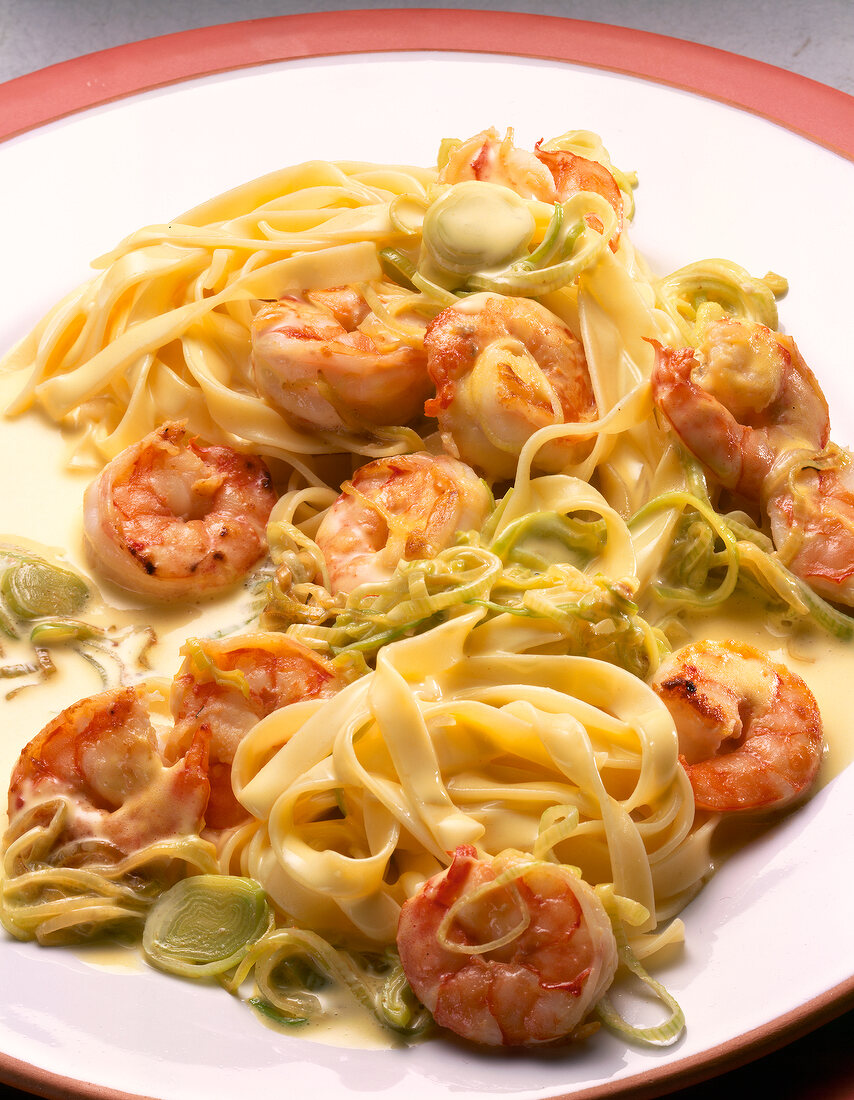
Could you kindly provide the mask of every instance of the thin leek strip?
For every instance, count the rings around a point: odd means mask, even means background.
[[[556,202],[553,214],[548,224],[542,241],[530,254],[523,263],[532,270],[549,264],[554,258],[558,252],[565,248],[571,253],[576,234],[567,242],[561,231],[563,226],[564,218],[564,207]],[[581,227],[579,222],[576,229],[580,232]]]
[[[808,583],[790,571],[773,553],[773,543],[761,533],[737,521],[727,520],[729,527],[739,540],[739,553],[744,564],[751,566],[765,583],[798,614],[807,614],[824,630],[843,641],[854,640],[854,618],[836,608],[813,590]]]
[[[415,286],[413,280],[416,273],[416,265],[405,253],[398,249],[389,247],[379,250],[379,260],[384,269],[396,282],[413,287]]]
[[[198,638],[191,638],[185,644],[183,651],[189,658],[197,675],[201,682],[210,681],[219,686],[229,686],[236,687],[245,698],[250,699],[250,690],[244,674],[240,669],[226,670],[219,668],[204,650],[203,644]]]
[[[222,980],[229,992],[235,993],[254,968],[256,982],[263,999],[289,1020],[309,1019],[320,1012],[321,1006],[317,998],[305,991],[282,986],[276,979],[277,973],[285,974],[280,965],[290,957],[297,956],[308,959],[311,964],[330,979],[348,990],[363,1007],[374,1013],[375,1004],[362,975],[347,954],[338,951],[316,933],[298,928],[279,928],[267,933],[252,945],[230,978]]]
[[[443,308],[457,304],[460,299],[458,295],[426,277],[419,271],[415,271],[410,278],[412,285],[432,300],[436,302]]]
[[[537,835],[532,852],[534,859],[556,863],[560,862],[554,854],[555,847],[574,833],[579,823],[579,812],[577,806],[567,805],[552,806],[541,814]]]
[[[521,865],[516,864],[508,868],[492,879],[459,896],[446,911],[435,932],[437,943],[447,951],[469,955],[479,955],[503,947],[517,939],[530,925],[531,915],[529,908],[515,884],[516,880],[523,877],[530,866],[530,861]],[[519,920],[505,933],[486,942],[473,944],[455,941],[450,938],[449,932],[461,909],[498,890],[505,885],[510,886],[513,899],[521,912]]]
[[[604,519],[590,522],[574,520],[567,515],[546,511],[539,511],[526,514],[508,524],[489,547],[505,564],[512,561],[525,565],[529,563],[521,559],[518,543],[529,535],[550,538],[560,543],[568,550],[586,553],[591,559],[601,552],[607,539],[607,531]],[[538,560],[532,563],[540,569],[549,563],[537,555]]]
[[[629,945],[622,920],[627,919],[633,924],[641,923],[639,913],[632,912],[625,904],[627,899],[618,898],[611,886],[602,886],[596,889],[611,920],[621,965],[641,980],[659,999],[669,1011],[669,1016],[661,1024],[648,1027],[637,1027],[629,1024],[615,1008],[608,994],[603,995],[595,1007],[594,1012],[606,1027],[627,1040],[655,1046],[670,1045],[680,1037],[685,1027],[684,1013],[673,996],[661,984],[652,978],[637,958]]]
[[[725,545],[724,558],[726,562],[726,573],[718,588],[709,593],[701,594],[685,589],[675,589],[657,582],[653,590],[663,598],[704,607],[716,606],[726,600],[733,593],[738,579],[739,559],[737,540],[729,526],[710,506],[687,491],[672,491],[655,498],[642,507],[629,521],[629,528],[643,521],[656,512],[672,508],[682,511],[690,507],[699,513]]]
[[[395,1030],[408,1035],[418,1034],[428,1028],[432,1021],[431,1015],[416,999],[407,980],[402,966],[398,961],[381,987],[377,996],[375,1010],[380,1020]]]

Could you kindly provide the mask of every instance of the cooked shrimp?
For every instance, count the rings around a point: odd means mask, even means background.
[[[619,959],[610,920],[594,890],[566,866],[534,861],[516,852],[505,852],[490,861],[478,859],[474,847],[462,846],[456,849],[450,868],[428,880],[401,908],[397,939],[401,962],[413,991],[433,1015],[437,1023],[474,1042],[490,1045],[534,1045],[570,1038],[613,981]]]
[[[105,842],[122,853],[130,854],[162,838],[198,833],[202,827],[210,789],[207,774],[207,752],[203,737],[193,737],[171,767],[165,765],[140,689],[130,687],[112,690],[78,701],[60,713],[24,748],[13,770],[9,790],[8,809],[12,829],[17,815],[45,803],[49,820],[49,806],[57,799],[65,799],[70,809],[62,837],[62,842],[89,838]]]
[[[540,148],[541,142],[537,142],[536,157],[548,167],[553,178],[558,202],[565,202],[575,194],[584,191],[600,194],[613,208],[617,217],[617,225],[609,243],[612,250],[616,251],[624,223],[624,211],[622,195],[614,177],[606,167],[597,161],[579,156],[568,150],[545,151]],[[601,233],[603,223],[594,215],[589,215],[587,220]]]
[[[533,198],[552,203],[557,199],[554,179],[547,166],[531,152],[514,146],[512,128],[501,138],[497,130],[490,128],[464,141],[452,150],[438,177],[440,183],[454,184],[472,179],[489,182],[507,187],[524,198]]]
[[[850,452],[831,446],[821,455],[804,456],[783,483],[768,492],[765,503],[774,544],[782,561],[819,594],[836,603],[854,607],[854,472]]]
[[[750,645],[731,640],[722,642],[702,641],[686,646],[662,664],[651,684],[668,708],[676,724],[681,762],[690,778],[697,808],[719,812],[781,809],[807,792],[817,776],[823,753],[822,721],[812,692],[799,676]]]
[[[617,227],[610,242],[612,249],[616,249],[624,220],[623,200],[619,187],[610,171],[601,163],[577,155],[568,150],[545,151],[540,148],[542,142],[537,143],[533,152],[515,147],[511,128],[502,139],[496,129],[490,128],[468,139],[453,150],[439,174],[439,182],[452,184],[473,179],[505,186],[524,198],[530,198],[549,203],[565,202],[578,192],[587,191],[599,194],[612,206],[617,216]],[[593,217],[590,222],[601,232],[602,224]]]
[[[310,431],[364,430],[385,425],[403,425],[418,416],[430,388],[423,349],[406,344],[383,325],[352,287],[307,293],[304,298],[285,297],[262,308],[254,318],[251,331],[253,371],[258,391],[298,429]]]
[[[206,826],[216,830],[231,827],[249,816],[234,796],[231,783],[231,768],[238,744],[255,723],[281,707],[303,699],[331,696],[345,683],[325,658],[283,634],[270,632],[241,635],[222,640],[189,641],[182,649],[185,659],[173,682],[170,703],[175,725],[165,744],[166,760],[178,760],[199,737],[207,747],[209,756],[210,800],[205,814]]]
[[[527,299],[485,293],[473,295],[439,313],[429,325],[425,337],[429,371],[436,387],[436,397],[425,404],[425,413],[437,417],[445,448],[492,479],[506,479],[514,476],[518,456],[527,439],[539,428],[556,424],[583,423],[596,419],[597,406],[582,344],[559,318],[538,303]],[[535,465],[548,472],[559,472],[587,456],[593,443],[589,436],[552,439],[537,452]]]
[[[361,584],[384,580],[392,575],[399,561],[431,558],[453,543],[457,531],[479,530],[493,505],[490,492],[469,466],[449,456],[420,453],[378,459],[358,469],[324,517],[314,538],[326,562],[332,592],[348,593]]]
[[[88,488],[84,497],[84,531],[89,549],[100,571],[117,585],[155,600],[192,599],[225,589],[242,579],[266,552],[266,522],[277,498],[267,466],[260,458],[236,452],[229,447],[206,445],[188,438],[182,422],[169,422],[115,457]]]
[[[817,381],[790,337],[776,333],[761,324],[727,318],[708,324],[697,349],[658,348],[652,379],[653,398],[677,434],[722,486],[758,501],[774,462],[782,451],[796,446],[818,451],[827,444],[829,433],[828,405]]]

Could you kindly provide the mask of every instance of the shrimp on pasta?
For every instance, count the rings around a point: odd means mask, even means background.
[[[472,296],[442,311],[429,325],[425,338],[430,374],[436,386],[436,396],[424,406],[428,415],[436,416],[446,449],[494,480],[512,478],[521,449],[533,433],[546,425],[584,423],[596,419],[597,407],[583,346],[566,324],[539,303],[528,299],[485,293]],[[541,469],[556,473],[586,457],[592,446],[591,436],[569,436],[548,441],[538,452],[534,462]]]
[[[683,648],[661,666],[651,685],[673,714],[679,738],[680,759],[689,777],[699,809],[728,812],[783,809],[803,795],[816,779],[823,752],[822,722],[814,696],[801,678],[754,647],[732,640],[724,642],[700,641]]]
[[[539,140],[533,152],[515,147],[512,129],[502,139],[495,129],[490,129],[473,136],[452,149],[439,177],[442,182],[456,183],[468,180],[484,181],[507,187],[522,197],[537,199],[544,202],[564,202],[579,192],[588,191],[600,194],[613,208],[617,217],[617,226],[610,242],[612,249],[616,249],[623,225],[624,211],[620,189],[614,177],[607,167],[598,161],[583,157],[568,149],[544,150]]]
[[[129,687],[111,690],[79,701],[66,708],[26,745],[14,767],[9,788],[9,817],[11,830],[19,829],[19,820],[31,825],[35,817],[50,818],[57,800],[67,807],[61,842],[80,846],[95,840],[123,854],[134,852],[157,840],[201,831],[210,791],[207,770],[207,746],[203,737],[194,734],[167,766],[150,720],[143,690]]]
[[[345,683],[326,659],[285,634],[256,632],[223,639],[192,640],[183,647],[185,659],[173,682],[170,702],[175,724],[165,743],[166,760],[178,761],[201,736],[209,755],[207,770],[212,790],[204,818],[209,829],[226,829],[249,817],[234,795],[231,782],[231,767],[238,744],[255,723],[278,708],[303,699],[329,697]]]
[[[423,349],[405,343],[375,316],[362,296],[352,288],[344,287],[306,293],[304,298],[289,296],[260,308],[252,323],[252,364],[259,392],[297,428],[307,431],[337,432],[406,424],[418,415],[430,389]]]
[[[753,500],[759,500],[774,463],[782,453],[798,447],[818,451],[828,443],[830,429],[827,402],[814,375],[792,339],[758,324],[727,318],[713,322],[704,329],[697,349],[659,346],[652,378],[653,395],[657,406],[688,449],[697,456],[721,485]]]
[[[452,543],[457,532],[480,528],[492,506],[491,494],[472,469],[452,456],[417,453],[377,460],[358,469],[324,517],[317,531],[316,541],[325,559],[333,592],[349,592],[358,585],[390,578],[398,562],[432,557]]]
[[[720,485],[759,504],[769,523],[773,542],[782,561],[818,593],[835,602],[854,607],[854,493],[849,452],[831,443],[828,405],[820,385],[792,339],[758,324],[726,319],[709,324],[697,349],[659,348],[652,378],[653,397],[670,425]]]
[[[612,983],[619,958],[609,917],[592,888],[566,866],[534,861],[520,853],[508,851],[490,860],[479,859],[472,845],[456,849],[449,868],[425,882],[402,907],[397,937],[402,964],[413,990],[430,1010],[437,1023],[474,1042],[492,1046],[536,1045],[569,1038]]]
[[[154,600],[192,599],[221,591],[237,584],[266,553],[265,525],[277,498],[267,466],[260,458],[238,452],[229,447],[208,445],[189,437],[182,422],[170,422],[119,454],[90,485],[84,497],[84,528],[87,544],[101,574],[126,589]]]

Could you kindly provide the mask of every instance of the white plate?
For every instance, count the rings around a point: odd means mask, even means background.
[[[842,215],[854,190],[854,165],[844,157],[744,110],[652,81],[572,63],[484,54],[418,51],[318,58],[259,65],[144,92],[40,127],[0,145],[2,269],[0,273],[0,346],[10,346],[56,299],[87,275],[87,262],[138,226],[160,221],[249,178],[310,157],[432,163],[442,136],[466,136],[488,125],[514,126],[522,146],[578,126],[600,132],[616,164],[640,174],[633,239],[660,273],[711,255],[731,258],[758,275],[772,268],[791,280],[780,318],[820,378],[831,406],[835,439],[854,443],[850,371],[850,273],[845,265],[854,253],[854,221]],[[137,1094],[162,1100],[225,1100],[241,1095],[321,1095],[330,1100],[389,1090],[412,1099],[613,1095],[642,1083],[667,1085],[791,1023],[851,998],[854,987],[854,938],[850,934],[850,877],[845,850],[854,832],[854,768],[848,768],[807,806],[727,864],[685,913],[689,946],[664,979],[685,1010],[688,1028],[678,1045],[661,1051],[633,1049],[604,1032],[585,1045],[558,1053],[498,1055],[439,1041],[406,1050],[368,1051],[315,1044],[266,1029],[245,1008],[217,989],[202,988],[151,972],[106,972],[70,952],[0,941],[3,987],[0,1025],[0,1076],[62,1095]],[[41,539],[53,523],[34,509],[32,536]],[[13,480],[39,500],[22,461]],[[3,731],[23,744],[33,730]]]

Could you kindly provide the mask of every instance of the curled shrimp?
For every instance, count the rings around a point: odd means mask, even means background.
[[[784,665],[772,661],[766,654],[748,644],[732,641],[700,641],[683,648],[662,664],[651,685],[667,706],[676,724],[681,762],[691,782],[697,808],[718,812],[782,809],[807,793],[817,775],[823,752],[822,722],[816,701],[804,681]]]
[[[230,773],[238,744],[255,723],[281,707],[303,699],[332,696],[344,683],[328,660],[283,634],[258,632],[219,640],[192,640],[181,651],[185,659],[173,682],[170,704],[175,725],[165,742],[166,760],[179,760],[199,738],[207,746],[210,795],[205,817],[207,828],[219,830],[238,824],[249,816],[234,796]]]
[[[775,461],[782,452],[795,446],[817,451],[827,445],[830,425],[827,403],[815,377],[792,339],[757,323],[727,318],[707,324],[697,348],[674,349],[659,346],[651,379],[653,399],[685,446],[698,458],[721,485],[752,500],[758,500]]]
[[[547,202],[555,201],[556,195],[554,179],[547,165],[531,152],[514,145],[512,128],[502,138],[496,129],[489,128],[460,143],[451,152],[438,177],[440,183],[454,184],[473,179],[505,186],[524,198],[532,198]]]
[[[767,492],[765,501],[773,542],[782,561],[819,594],[836,603],[854,608],[854,470],[850,453],[831,444],[824,453],[800,456],[788,475]]]
[[[289,296],[263,307],[254,318],[251,330],[253,371],[258,391],[299,430],[334,432],[404,424],[418,416],[430,389],[423,349],[402,342],[372,313],[364,299],[353,288],[342,287],[308,293],[302,298]]]
[[[619,958],[610,920],[594,890],[569,869],[557,864],[535,862],[517,852],[504,852],[493,860],[478,859],[474,847],[460,846],[449,868],[427,881],[401,908],[397,938],[401,962],[413,991],[431,1012],[437,1023],[474,1042],[489,1045],[533,1045],[569,1039],[613,981]]]
[[[155,600],[189,599],[224,590],[238,582],[266,553],[266,522],[277,498],[267,466],[260,458],[190,439],[182,423],[171,421],[116,456],[87,489],[84,498],[84,531],[89,551],[102,574],[123,588]]]
[[[429,371],[436,387],[436,397],[425,404],[425,413],[437,417],[445,449],[493,479],[506,479],[514,476],[518,456],[527,439],[540,428],[557,424],[582,423],[596,419],[597,409],[583,346],[563,322],[543,306],[529,299],[485,293],[473,295],[443,310],[430,322],[425,337]],[[534,464],[548,472],[558,472],[586,457],[592,447],[592,438],[575,436],[549,440],[537,453]]]
[[[207,773],[207,748],[202,737],[192,737],[181,755],[169,767],[165,763],[140,689],[130,687],[111,690],[79,701],[62,711],[24,748],[11,774],[8,806],[11,829],[20,814],[33,810],[37,818],[41,804],[50,819],[50,807],[58,798],[66,801],[69,811],[60,841],[98,840],[127,855],[160,839],[197,833],[202,828],[210,789]]]
[[[524,198],[536,199],[548,203],[565,202],[578,192],[587,191],[601,195],[613,208],[617,216],[617,226],[610,242],[612,249],[616,250],[624,221],[624,208],[620,189],[612,173],[601,163],[562,149],[548,151],[541,149],[542,141],[537,142],[534,151],[520,149],[513,143],[513,131],[509,128],[503,139],[493,127],[466,140],[453,149],[439,174],[439,182],[453,184],[473,179],[505,186]],[[602,227],[600,222],[594,226],[601,232]]]
[[[325,560],[332,592],[348,593],[361,584],[388,579],[400,561],[435,557],[439,551],[453,544],[457,531],[479,530],[493,504],[490,492],[470,467],[450,456],[419,453],[378,459],[358,469],[351,480],[342,486],[343,492],[326,513],[314,538]]]

